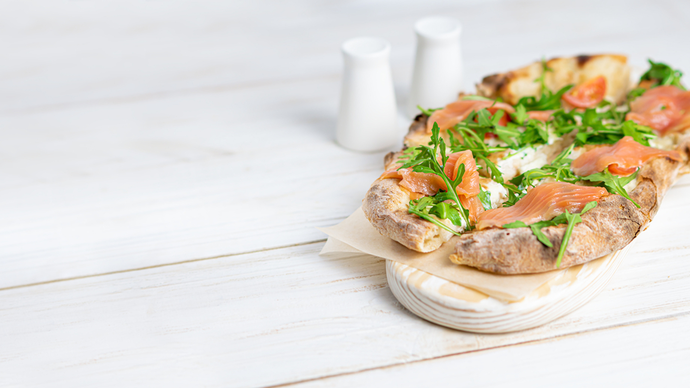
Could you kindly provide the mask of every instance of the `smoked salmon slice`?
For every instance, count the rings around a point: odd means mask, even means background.
[[[674,86],[660,86],[647,91],[631,103],[631,112],[626,115],[626,120],[632,120],[639,124],[651,127],[657,131],[662,135],[666,133],[684,129],[690,127],[690,91],[684,91]]]
[[[565,212],[566,208],[571,213],[580,212],[588,202],[597,201],[607,193],[606,189],[599,187],[581,186],[563,182],[552,182],[537,186],[531,190],[513,206],[488,210],[478,216],[477,226],[478,230],[494,227],[499,227],[517,221],[521,221],[528,225],[536,222],[549,220]]]
[[[527,113],[530,118],[535,119],[541,121],[548,121],[553,113],[556,111],[554,110],[547,110],[543,111],[528,111]]]
[[[480,192],[479,175],[477,168],[476,163],[471,151],[467,150],[450,154],[444,168],[445,174],[454,180],[459,172],[460,165],[464,163],[465,169],[462,182],[457,186],[456,191],[459,197],[461,203],[470,213],[470,220],[475,221],[477,217],[483,210],[483,206],[477,196]],[[392,169],[383,173],[380,179],[391,178],[401,179],[400,185],[413,193],[412,199],[420,198],[420,194],[424,196],[431,196],[436,194],[439,190],[443,190],[447,191],[447,187],[442,178],[434,174],[414,172],[411,168],[398,170]]]
[[[460,201],[464,208],[469,209],[469,218],[471,223],[475,223],[477,220],[479,215],[484,212],[484,208],[479,198],[475,195],[476,196],[467,197],[463,196],[459,196]]]
[[[603,171],[608,167],[610,172],[617,175],[627,176],[635,172],[642,164],[651,159],[657,157],[666,157],[680,162],[681,158],[679,153],[675,151],[667,151],[645,146],[639,143],[629,136],[625,136],[613,145],[598,147],[584,153],[572,162],[572,168],[575,174],[579,176],[586,176]]]
[[[470,150],[449,154],[444,171],[453,181],[456,177],[461,164],[465,164],[465,169],[462,182],[457,186],[456,191],[458,195],[467,196],[475,196],[480,192],[479,179],[476,163]],[[447,186],[441,177],[435,174],[415,172],[410,168],[398,170],[394,169],[384,172],[380,178],[396,178],[401,179],[400,185],[412,192],[423,194],[427,196],[435,195],[440,190],[447,190]]]
[[[476,112],[486,107],[492,114],[499,110],[504,110],[506,115],[502,119],[507,121],[507,113],[515,113],[515,109],[509,104],[491,101],[479,100],[459,100],[445,106],[444,108],[433,112],[427,123],[427,132],[430,134],[434,123],[438,124],[440,130],[446,130],[454,126],[468,117],[472,111]]]

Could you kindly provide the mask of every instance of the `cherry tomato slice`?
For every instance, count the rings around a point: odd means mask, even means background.
[[[578,108],[590,108],[602,101],[606,93],[606,80],[602,75],[589,80],[582,84],[575,87],[570,91],[562,96],[562,99],[571,105]]]

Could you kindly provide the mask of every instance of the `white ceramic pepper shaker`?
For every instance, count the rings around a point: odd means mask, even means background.
[[[394,89],[389,61],[390,53],[390,46],[388,42],[382,39],[370,37],[361,37],[348,40],[342,46],[342,51],[344,58],[344,70],[336,135],[337,142],[346,148],[358,151],[373,151],[385,149],[394,145],[399,139],[397,127],[397,110]]]
[[[462,89],[462,60],[460,40],[462,28],[458,20],[446,17],[430,17],[421,19],[415,23],[415,30],[417,37],[417,46],[411,87],[406,107],[407,113],[412,118],[420,113],[417,104],[423,108],[440,108],[457,99],[459,93]]]

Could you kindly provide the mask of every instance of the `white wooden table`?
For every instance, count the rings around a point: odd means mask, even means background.
[[[401,104],[408,88],[414,45],[412,22],[423,16],[442,14],[458,17],[464,24],[465,86],[469,89],[483,75],[520,66],[543,56],[604,52],[628,53],[633,64],[643,66],[647,57],[665,61],[690,73],[690,3],[683,1],[498,1],[366,2],[268,1],[160,2],[144,1],[74,2],[39,0],[31,2],[3,2],[0,20],[0,386],[162,386],[248,387],[285,385],[312,386],[497,386],[680,385],[690,379],[690,179],[684,178],[670,192],[655,222],[639,239],[605,292],[577,312],[532,331],[505,335],[476,335],[453,331],[416,318],[398,304],[387,287],[383,261],[364,257],[337,260],[318,257],[326,237],[316,227],[336,224],[357,208],[367,187],[381,173],[383,153],[361,154],[340,149],[333,141],[341,64],[339,44],[352,36],[375,35],[391,41],[393,72]],[[401,118],[401,138],[407,123]]]

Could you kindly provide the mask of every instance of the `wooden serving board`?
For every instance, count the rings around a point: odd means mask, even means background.
[[[391,290],[400,303],[412,312],[422,318],[440,325],[460,330],[479,333],[503,333],[529,329],[548,323],[577,309],[589,301],[602,291],[617,269],[630,248],[631,243],[623,249],[591,262],[569,268],[559,276],[546,283],[518,302],[508,302],[496,299],[480,292],[440,278],[418,269],[390,260],[386,261],[387,280]]]

